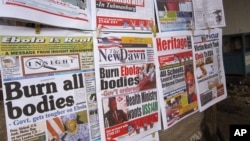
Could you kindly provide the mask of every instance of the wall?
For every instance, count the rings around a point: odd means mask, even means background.
[[[226,20],[226,27],[222,28],[223,30],[223,34],[226,35],[238,33],[243,33],[250,32],[250,0],[223,0],[225,16]]]

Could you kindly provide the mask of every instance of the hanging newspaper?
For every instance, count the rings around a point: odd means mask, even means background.
[[[153,25],[155,17],[154,12],[154,4],[152,0],[96,0],[96,21],[97,25],[102,25],[102,30],[106,30],[112,31],[116,30],[121,31],[144,32],[151,32],[151,26]]]
[[[155,1],[155,5],[156,15],[158,26],[159,32],[173,31],[182,30],[189,30],[191,27],[193,23],[193,15],[192,0],[153,0]]]
[[[0,8],[2,12],[0,12],[0,17],[11,18],[15,18],[21,20],[55,26],[67,28],[71,28],[85,30],[91,30],[95,29],[95,23],[92,18],[95,17],[95,6],[93,5],[94,1],[92,0],[1,0],[0,4]]]
[[[126,33],[120,34],[111,33],[109,34],[104,34],[97,38],[97,44],[94,51],[96,52],[95,63],[97,98],[100,121],[100,128],[104,129],[101,133],[102,140],[112,141],[117,140],[137,140],[160,129],[161,125],[158,101],[158,96],[154,62],[154,54],[151,35],[135,34],[130,34]]]
[[[100,140],[100,135],[99,122],[95,89],[95,80],[93,56],[93,41],[92,34],[80,32],[54,29],[43,29],[40,35],[34,35],[34,29],[21,27],[17,27],[1,26],[0,44],[2,85],[4,97],[4,106],[6,118],[7,133],[9,141],[24,141],[33,140],[50,141],[69,140],[67,141],[82,139],[86,141],[91,140]]]
[[[224,12],[223,4],[223,0],[193,0],[193,4],[194,20],[195,29],[202,29],[211,28],[222,27],[226,26]]]
[[[210,31],[206,30],[196,30],[194,34],[194,47],[195,61],[194,59],[195,68],[196,80],[198,88],[198,99],[199,103],[200,111],[202,111],[206,109],[212,105],[226,98],[227,94],[224,68],[222,50],[222,30],[220,29],[214,29]]]
[[[164,130],[171,126],[175,124],[186,117],[198,111],[198,104],[197,100],[195,80],[194,76],[193,63],[192,38],[191,32],[187,31],[175,32],[172,31],[167,34],[159,33],[156,37],[154,45],[156,45],[155,51],[156,53],[158,63],[156,65],[156,71],[160,72],[157,81],[159,85],[159,91],[161,106],[162,118]]]

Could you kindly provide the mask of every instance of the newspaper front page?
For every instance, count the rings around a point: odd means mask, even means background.
[[[133,34],[125,33],[121,34],[117,33],[111,33],[107,34],[103,34],[97,38],[97,44],[95,47],[95,63],[97,98],[98,102],[100,121],[100,128],[103,129],[101,133],[102,140],[112,141],[115,140],[137,140],[147,135],[157,131],[161,128],[160,113],[160,106],[158,102],[159,98],[157,88],[155,66],[154,61],[154,53],[152,39],[152,35],[146,34]]]
[[[154,4],[152,0],[96,0],[96,21],[97,25],[101,24],[102,26],[102,30],[107,31],[107,30],[112,31],[116,30],[120,31],[145,32],[151,32],[151,27],[153,24],[155,20],[154,9]]]
[[[159,85],[159,97],[161,105],[162,120],[164,129],[168,129],[170,127],[174,125],[186,117],[198,111],[198,104],[196,92],[197,87],[195,83],[193,63],[194,62],[192,46],[192,36],[191,32],[187,31],[175,32],[171,31],[173,32],[168,32],[168,34],[158,33],[154,41],[156,55],[156,59],[158,62],[156,65],[156,71],[160,72],[157,77],[157,83],[161,85]]]
[[[64,140],[71,141],[81,139],[86,141],[91,140],[100,140],[100,133],[99,122],[95,89],[95,80],[93,48],[93,39],[92,34],[80,32],[52,29],[42,29],[41,34],[36,35],[33,28],[17,27],[1,26],[0,45],[0,52],[2,84],[4,100],[3,102],[5,111],[8,141],[29,141],[33,140],[50,141],[58,141]]]
[[[67,28],[71,28],[85,30],[93,30],[96,28],[94,19],[95,15],[95,8],[93,0],[1,0],[0,7],[1,11],[9,11],[7,12],[1,12],[0,17],[9,18],[14,18],[20,20],[28,21],[33,22],[40,23],[48,25],[62,27]]]
[[[209,107],[226,98],[227,96],[226,84],[224,68],[223,60],[222,47],[222,30],[218,28],[217,28],[210,31],[206,30],[196,30],[194,34],[194,51],[195,57],[194,61],[195,67],[196,80],[198,88],[198,99],[199,103],[200,111],[203,111]]]
[[[193,24],[193,13],[192,0],[154,0],[155,4],[156,15],[158,26],[159,31],[162,32],[172,31],[183,30],[189,30],[190,28]]]
[[[193,6],[194,10],[193,11],[194,17],[194,21],[195,29],[200,29],[211,28],[222,27],[226,26],[225,19],[223,4],[223,0],[193,0]]]

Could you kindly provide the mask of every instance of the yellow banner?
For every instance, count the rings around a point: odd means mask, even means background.
[[[39,54],[51,54],[68,53],[72,53],[89,51],[93,51],[93,38],[89,36],[72,36],[68,37],[56,36],[51,37],[47,36],[46,37],[42,36],[0,36],[0,41],[1,39],[0,46],[0,54],[1,56],[8,55],[18,55]]]
[[[122,43],[127,44],[131,44],[129,43],[136,44],[152,44],[152,38],[148,38],[138,37],[122,37],[121,40],[122,38]]]

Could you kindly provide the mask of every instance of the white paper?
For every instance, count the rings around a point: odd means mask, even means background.
[[[159,32],[177,31],[180,30],[190,30],[191,26],[193,26],[193,13],[192,0],[153,0],[155,1],[155,5],[156,15],[158,26]]]
[[[162,117],[162,121],[164,130],[174,125],[183,119],[194,113],[198,111],[198,105],[196,91],[197,87],[194,81],[194,70],[193,65],[194,57],[193,59],[192,40],[192,36],[191,32],[187,31],[177,31],[173,32],[168,32],[168,34],[158,33],[154,41],[156,56],[157,63],[156,64],[156,71],[159,71],[157,78],[157,83],[161,84],[158,89],[159,89],[159,96],[161,108]]]
[[[195,67],[196,81],[198,88],[198,94],[199,110],[202,111],[224,99],[227,97],[227,93],[225,75],[223,59],[222,48],[222,30],[218,28],[216,28],[210,31],[208,30],[196,30],[194,34],[194,55],[195,59],[194,61]]]
[[[97,38],[97,43],[95,46],[95,64],[97,97],[100,120],[100,128],[103,129],[101,133],[101,138],[104,140],[120,140],[124,141],[133,140],[137,140],[147,135],[157,131],[161,128],[160,113],[160,106],[158,102],[159,95],[158,94],[154,66],[154,53],[152,41],[152,35],[148,34],[111,33],[107,34],[103,34]],[[116,115],[118,115],[118,120],[116,119]],[[114,111],[112,107],[116,107]]]
[[[151,29],[154,24],[155,19],[154,10],[154,4],[152,0],[132,0],[128,1],[114,0],[96,0],[96,19],[97,25],[102,25],[102,29],[103,31],[107,30],[112,31],[119,31],[140,32],[151,32]]]
[[[222,27],[226,26],[224,13],[223,2],[222,0],[193,0],[193,5],[194,11],[193,9],[194,15],[195,25],[195,29],[202,29],[211,28]]]
[[[92,30],[96,28],[94,19],[95,15],[95,8],[93,4],[94,0],[1,0],[0,5],[1,12],[0,13],[0,17],[10,18],[37,23],[41,23],[47,25],[62,27],[67,28],[71,28],[83,30]]]
[[[67,134],[71,132],[67,125],[67,119],[71,119],[75,120],[78,127],[73,137],[79,137],[85,140],[100,140],[100,131],[95,90],[95,79],[93,59],[93,37],[91,33],[86,33],[79,31],[61,30],[50,28],[43,28],[39,35],[35,33],[33,28],[6,26],[0,26],[1,33],[0,37],[1,71],[3,90],[5,115],[8,139],[9,141],[18,140],[22,141],[31,140],[56,140],[70,138]]]

